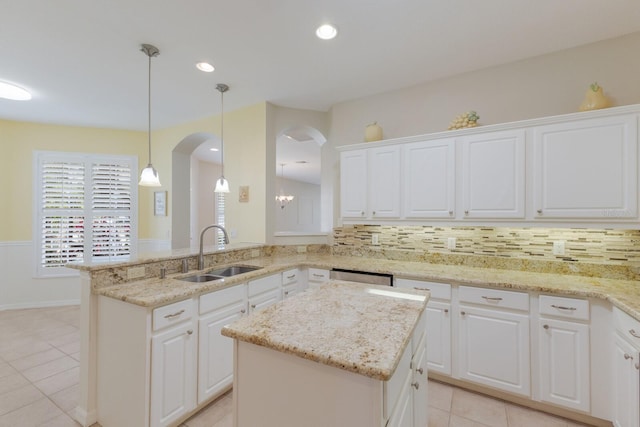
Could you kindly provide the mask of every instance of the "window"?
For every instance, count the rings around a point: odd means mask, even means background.
[[[130,156],[111,156],[92,154],[49,152],[34,152],[34,162],[36,177],[34,181],[34,236],[36,256],[36,275],[40,277],[70,274],[64,267],[67,262],[102,262],[127,260],[135,253],[137,234],[137,158]]]
[[[214,193],[215,201],[215,206],[216,224],[217,224],[223,227],[225,226],[225,193]],[[225,249],[224,235],[221,231],[217,231],[216,245],[218,249]]]

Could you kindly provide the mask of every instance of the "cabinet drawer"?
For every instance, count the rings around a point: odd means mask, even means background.
[[[540,314],[558,317],[575,319],[580,320],[589,320],[589,301],[587,300],[545,295],[541,295],[539,298],[539,310]]]
[[[309,268],[308,273],[308,281],[313,282],[325,282],[329,280],[329,270],[320,269],[314,268]]]
[[[632,343],[637,347],[640,347],[640,322],[636,320],[616,307],[614,307],[614,325],[619,334]]]
[[[298,280],[299,274],[299,270],[297,269],[292,269],[281,273],[283,274],[282,275],[282,284],[285,285],[296,282]]]
[[[166,306],[160,307],[153,310],[153,330],[156,331],[192,318],[194,314],[194,304],[192,299],[189,299],[171,304]]]
[[[412,375],[411,364],[411,360],[413,355],[411,345],[408,345],[404,351],[394,373],[390,379],[384,383],[384,388],[383,418],[387,419],[393,413],[405,384],[407,377]]]
[[[459,286],[459,296],[460,302],[464,302],[488,306],[506,308],[527,311],[529,310],[529,297],[528,293],[517,292],[475,287]]]
[[[248,282],[248,295],[251,296],[255,295],[272,290],[277,289],[281,286],[281,277],[280,273],[275,275],[269,276]]]
[[[246,285],[239,285],[202,295],[199,300],[199,313],[204,314],[214,310],[219,309],[232,304],[244,301],[246,298]]]
[[[409,279],[404,279],[400,278],[395,280],[395,286],[402,288],[417,289],[422,290],[426,290],[430,291],[431,299],[436,299],[451,300],[451,287],[449,284],[432,282],[415,280]]]

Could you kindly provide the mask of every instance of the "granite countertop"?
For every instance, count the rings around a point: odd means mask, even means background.
[[[425,292],[349,282],[332,281],[326,285],[306,292],[223,327],[223,335],[377,379],[385,381],[391,378],[407,345],[420,316],[427,304],[429,293]]]
[[[610,279],[564,274],[519,271],[493,268],[485,268],[357,257],[311,254],[298,254],[300,255],[263,257],[232,263],[259,266],[263,269],[222,280],[202,283],[185,282],[175,279],[186,275],[174,275],[164,279],[149,279],[114,285],[94,290],[96,294],[103,295],[146,307],[155,307],[245,282],[255,278],[278,273],[295,267],[311,267],[327,269],[340,268],[392,274],[397,278],[401,278],[526,291],[580,297],[597,298],[609,301],[636,319],[640,321],[640,282],[631,280]],[[197,274],[196,270],[187,275]]]

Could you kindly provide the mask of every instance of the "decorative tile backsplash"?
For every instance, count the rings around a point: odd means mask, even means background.
[[[551,228],[524,228],[469,226],[450,227],[430,226],[352,225],[334,229],[332,252],[337,255],[350,255],[386,258],[485,267],[516,269],[586,275],[590,276],[603,275],[615,278],[637,279],[640,266],[640,230]],[[553,255],[553,241],[564,241],[565,255]],[[456,249],[447,249],[448,238],[456,238]],[[378,234],[379,245],[372,245],[372,234]]]

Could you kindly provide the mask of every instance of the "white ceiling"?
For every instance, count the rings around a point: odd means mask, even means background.
[[[0,80],[16,83],[34,93],[34,100],[19,102],[0,99],[0,119],[112,128],[145,130],[147,125],[147,57],[139,51],[140,43],[150,43],[160,48],[160,55],[152,60],[152,128],[163,128],[221,112],[216,83],[227,83],[231,88],[225,95],[225,112],[265,100],[286,107],[326,111],[336,103],[634,32],[640,30],[640,0],[227,0],[0,0]],[[315,27],[324,22],[332,22],[340,29],[337,39],[322,42],[314,36]],[[198,61],[211,62],[217,70],[205,74],[194,67]]]

